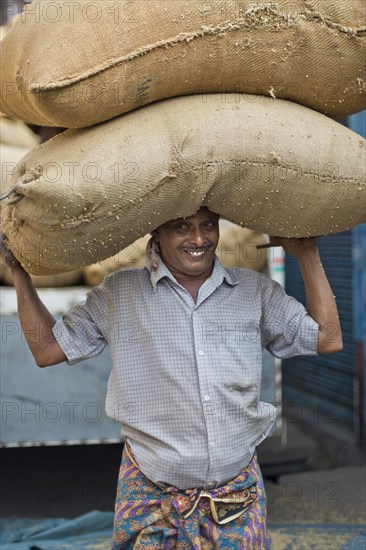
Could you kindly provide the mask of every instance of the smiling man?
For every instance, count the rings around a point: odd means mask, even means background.
[[[106,277],[103,283],[88,294],[85,303],[77,305],[56,322],[41,302],[28,275],[3,245],[3,255],[12,269],[18,298],[18,314],[23,327],[39,322],[41,341],[29,329],[25,334],[37,364],[43,368],[66,360],[70,365],[97,355],[109,344],[112,361],[106,404],[107,414],[118,421],[126,438],[117,488],[113,549],[169,548],[176,549],[261,549],[266,547],[266,502],[262,478],[256,457],[256,447],[268,435],[275,418],[273,406],[259,401],[263,348],[282,358],[301,354],[334,353],[343,347],[335,300],[320,261],[316,243],[313,239],[274,239],[274,243],[293,253],[299,262],[306,290],[307,308],[288,296],[279,285],[263,275],[247,269],[224,269],[215,254],[219,236],[218,216],[205,207],[191,216],[167,222],[152,232],[146,268],[121,270]]]
[[[206,279],[211,275],[217,246],[219,238],[219,216],[205,208],[201,208],[195,215],[182,219],[173,220],[164,224],[152,233],[153,239],[160,251],[163,262],[175,278],[192,296],[196,302],[199,289]]]

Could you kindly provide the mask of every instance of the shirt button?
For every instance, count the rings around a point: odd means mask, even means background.
[[[207,394],[205,397],[204,395],[204,400],[207,401],[211,400],[210,399],[210,398]]]
[[[203,354],[204,356],[204,353],[201,349],[200,351],[199,349],[198,354],[202,356]]]
[[[211,443],[210,441],[209,446],[211,448],[215,447],[215,445],[212,441]]]

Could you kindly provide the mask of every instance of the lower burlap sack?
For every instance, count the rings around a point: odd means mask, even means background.
[[[209,93],[250,93],[288,99],[335,117],[344,116],[365,109],[365,68],[366,31],[365,0],[282,0],[275,2],[244,0],[207,1],[197,0],[148,0],[129,2],[118,0],[38,0],[27,5],[1,43],[0,70],[2,77],[1,110],[33,124],[76,128],[93,125],[155,101],[176,96]]]
[[[304,237],[340,232],[365,221],[365,139],[338,123],[309,109],[283,100],[249,96],[227,96],[225,102],[220,94],[171,99],[137,110],[108,122],[84,130],[69,130],[53,138],[28,154],[15,173],[11,183],[16,189],[3,206],[2,228],[15,255],[27,270],[35,274],[50,274],[70,270],[97,262],[113,255],[169,219],[191,215],[203,204],[232,222],[260,232],[280,236]]]

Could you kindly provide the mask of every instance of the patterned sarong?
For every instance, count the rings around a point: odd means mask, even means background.
[[[249,464],[235,479],[220,487],[208,490],[194,489],[182,491],[174,487],[160,488],[144,476],[137,466],[132,456],[125,447],[122,458],[117,489],[113,542],[112,550],[140,550],[145,549],[154,550],[207,550],[211,549],[262,550],[268,547],[266,535],[266,497],[260,469],[255,454]]]

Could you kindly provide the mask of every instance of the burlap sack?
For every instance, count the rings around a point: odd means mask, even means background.
[[[290,102],[261,97],[254,104],[251,97],[241,95],[239,103],[233,95],[224,102],[220,94],[166,100],[88,129],[66,131],[32,151],[22,163],[18,177],[14,176],[12,185],[17,185],[17,192],[8,199],[3,209],[2,227],[16,256],[27,269],[36,274],[48,274],[67,271],[102,260],[113,255],[169,219],[190,215],[204,204],[230,221],[260,232],[281,236],[302,237],[339,232],[365,221],[365,140],[347,128],[316,112]]]
[[[8,29],[4,26],[0,26],[0,41],[4,38],[6,34]]]
[[[145,0],[138,2],[126,2],[119,0],[80,0],[76,2],[39,0],[27,5],[2,43],[0,70],[3,78],[1,110],[29,122],[45,126],[85,127],[108,119],[154,101],[175,96],[219,92],[224,96],[229,92],[261,94],[292,100],[333,116],[342,116],[362,110],[365,106],[365,57],[366,29],[364,0],[282,0],[278,2],[180,0]]]
[[[27,127],[20,122],[14,121],[9,121],[11,124],[3,126],[4,117],[0,115],[0,152],[1,166],[0,189],[0,194],[5,193],[9,186],[11,175],[17,165],[26,155],[32,147],[36,146],[40,142],[32,131],[30,135],[26,130],[23,134],[22,130]],[[80,269],[71,272],[49,275],[32,275],[31,277],[36,287],[53,287],[72,286],[80,283],[82,279],[82,270]],[[10,268],[6,265],[0,256],[0,283],[7,285],[13,286],[13,279]],[[17,129],[18,127],[20,131],[20,143],[27,143],[32,144],[30,148],[17,147],[3,144],[11,141],[16,141],[17,133],[13,131]],[[6,132],[10,127],[10,133]],[[34,135],[34,140],[32,134]]]
[[[0,164],[1,168],[0,181],[0,194],[4,193],[8,190],[10,183],[12,180],[12,175],[18,164],[29,152],[31,148],[27,148],[11,146],[0,143]]]
[[[119,269],[124,269],[132,267],[141,268],[145,266],[145,252],[147,243],[151,235],[147,235],[131,244],[125,249],[114,256],[106,259],[100,262],[83,268],[83,278],[86,284],[90,286],[95,286],[100,284],[103,280],[105,276]]]
[[[40,143],[40,138],[26,126],[23,122],[10,119],[0,112],[0,163],[1,167],[0,182],[0,194],[5,193],[8,188],[9,183],[11,179],[11,175],[14,169],[21,160],[29,151]]]
[[[4,114],[0,113],[0,143],[10,146],[31,149],[37,146],[40,142],[40,137],[36,134],[21,121],[8,118]]]
[[[239,227],[228,222],[220,226],[220,237],[216,253],[223,265],[229,268],[235,267],[252,269],[256,271],[262,271],[267,263],[267,251],[264,249],[257,250],[256,246],[264,243],[264,235],[248,229]]]
[[[12,172],[16,169],[16,167],[27,154],[29,150],[39,144],[39,138],[21,122],[8,119],[0,113],[0,156],[1,166],[0,189],[0,194],[4,193],[8,190]],[[70,272],[51,275],[32,275],[31,277],[36,287],[55,287],[72,286],[80,283],[82,279],[82,270],[80,269]],[[13,286],[13,279],[10,268],[6,265],[0,256],[0,283],[7,285]],[[17,147],[11,144],[19,142],[21,144],[29,144],[26,149],[26,145]]]

